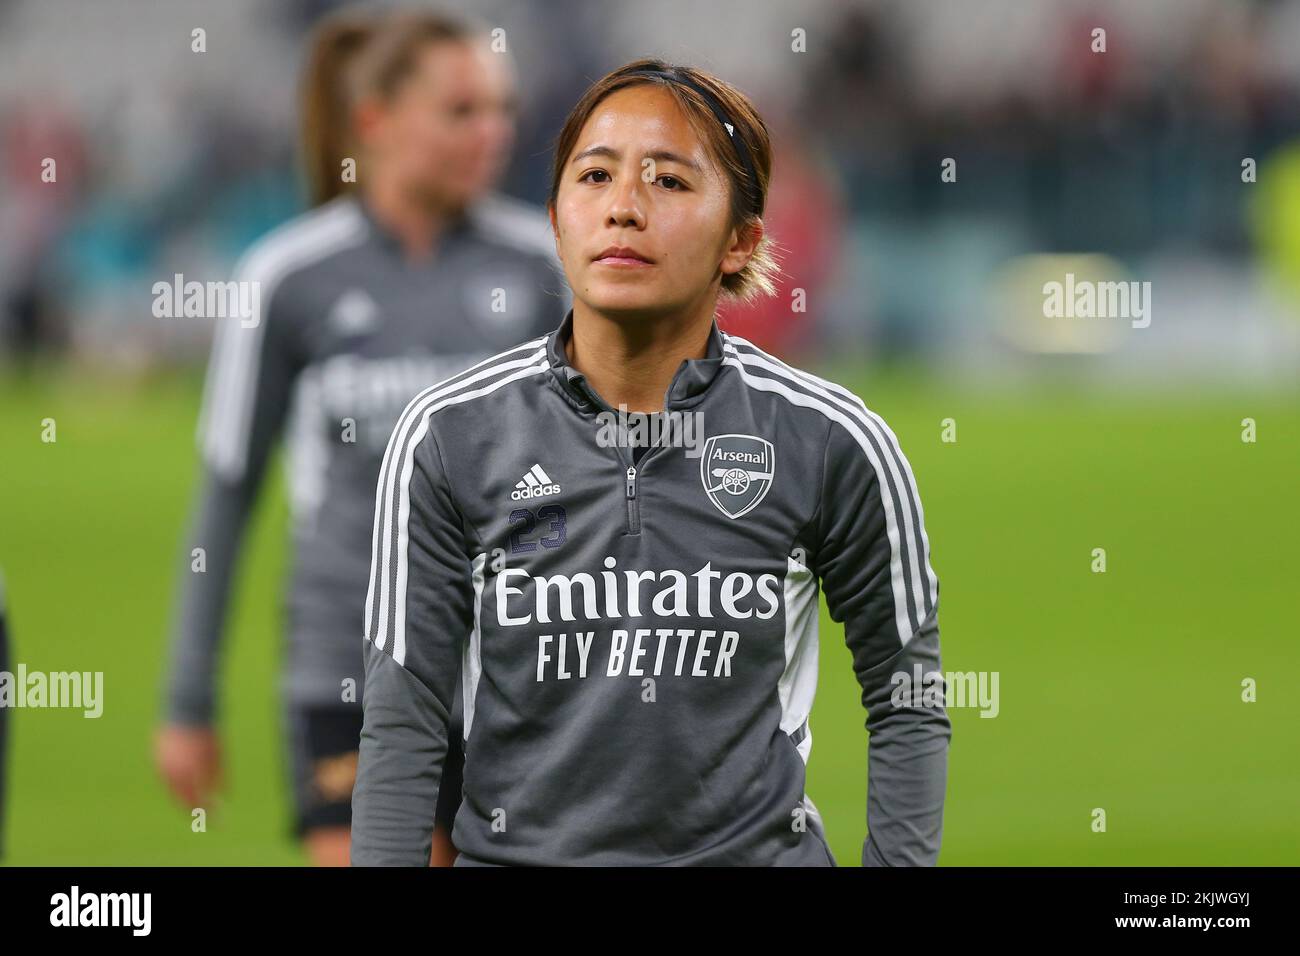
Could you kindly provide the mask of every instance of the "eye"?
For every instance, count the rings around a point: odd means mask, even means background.
[[[608,177],[608,173],[602,169],[592,169],[585,173],[579,177],[579,182],[588,182],[590,177],[597,174]]]
[[[658,177],[658,181],[662,183],[671,191],[679,191],[686,187],[677,177],[667,174]]]

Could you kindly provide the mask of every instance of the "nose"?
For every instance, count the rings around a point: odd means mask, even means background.
[[[636,175],[623,175],[609,192],[609,206],[607,212],[607,225],[618,227],[645,228],[645,213],[640,188],[642,184]]]

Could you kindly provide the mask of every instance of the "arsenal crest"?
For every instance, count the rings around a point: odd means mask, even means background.
[[[771,486],[774,469],[774,448],[770,441],[753,436],[740,434],[711,436],[706,442],[701,459],[701,477],[706,494],[715,506],[731,519],[745,515],[759,504]]]

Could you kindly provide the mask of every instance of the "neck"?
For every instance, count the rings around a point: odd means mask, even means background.
[[[629,412],[655,412],[663,409],[666,392],[683,360],[706,358],[716,299],[709,297],[698,306],[679,313],[632,320],[613,318],[592,309],[575,299],[571,337],[566,344],[566,353],[571,366],[585,375],[592,388],[615,410],[624,405]]]
[[[451,214],[451,210],[440,208],[431,203],[414,201],[392,177],[376,176],[367,186],[364,192],[364,199],[371,213],[380,224],[398,238],[410,259],[426,258],[432,254]]]

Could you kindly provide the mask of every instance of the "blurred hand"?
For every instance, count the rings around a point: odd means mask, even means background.
[[[169,724],[162,727],[155,738],[155,760],[160,774],[175,797],[187,808],[210,808],[210,800],[222,786],[222,774],[220,744],[215,731],[210,727]]]

